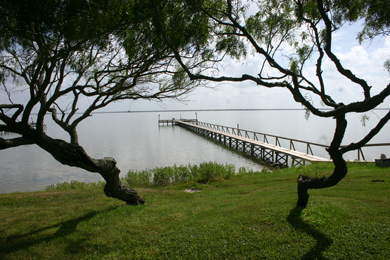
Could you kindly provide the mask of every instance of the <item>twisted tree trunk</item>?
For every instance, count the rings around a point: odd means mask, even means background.
[[[309,196],[308,191],[310,189],[317,189],[326,188],[334,186],[347,175],[347,166],[346,162],[343,158],[343,153],[340,149],[341,143],[343,139],[347,125],[347,122],[345,118],[345,114],[341,114],[336,117],[336,127],[334,136],[332,142],[330,146],[327,150],[330,156],[333,161],[335,167],[332,175],[319,178],[318,177],[314,178],[307,176],[301,174],[298,178],[297,183],[298,181],[298,197],[297,206],[302,207],[306,207],[308,203]]]
[[[120,171],[116,166],[116,160],[108,156],[102,159],[97,159],[91,158],[77,142],[77,133],[74,126],[72,130],[69,126],[72,141],[71,143],[58,139],[54,139],[46,135],[42,127],[33,127],[28,124],[21,122],[16,122],[17,115],[19,115],[24,107],[20,105],[0,105],[0,120],[6,123],[1,129],[21,135],[21,137],[10,139],[6,139],[0,138],[0,150],[23,145],[37,144],[40,147],[52,155],[55,159],[63,164],[81,168],[91,172],[97,172],[105,179],[106,183],[104,190],[105,196],[116,198],[124,201],[128,204],[135,205],[144,204],[145,200],[140,197],[136,191],[123,185],[120,180],[119,175]],[[14,108],[18,109],[12,118],[3,113],[2,108]]]
[[[123,185],[120,180],[119,175],[120,171],[116,166],[116,162],[114,158],[108,157],[101,159],[94,159],[89,156],[80,145],[68,143],[59,139],[54,139],[44,134],[43,136],[37,140],[37,144],[43,149],[50,153],[54,158],[63,164],[71,166],[79,167],[91,172],[97,172],[105,179],[106,183],[104,190],[105,196],[116,198],[124,201],[128,204],[133,205],[144,204],[145,200],[138,195],[136,191]]]
[[[336,158],[332,158],[335,166],[334,170],[332,175],[319,178],[314,178],[307,176],[301,174],[298,178],[298,197],[297,206],[302,207],[306,207],[308,203],[309,196],[308,191],[310,189],[317,189],[326,188],[334,186],[346,176],[347,172],[347,165],[345,161],[341,155]]]

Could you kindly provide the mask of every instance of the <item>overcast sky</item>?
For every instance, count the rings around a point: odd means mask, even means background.
[[[240,83],[224,83],[217,86],[210,82],[210,86],[216,86],[215,88],[206,88],[200,87],[190,94],[186,103],[182,103],[174,101],[152,102],[143,100],[118,102],[110,105],[103,111],[121,111],[168,110],[217,109],[268,109],[291,108],[303,108],[300,104],[295,103],[291,95],[287,89],[268,89],[251,82],[247,81]],[[334,34],[333,49],[345,68],[349,69],[356,75],[365,79],[372,87],[373,94],[380,92],[390,81],[390,74],[383,68],[384,61],[390,57],[390,37],[379,37],[375,41],[359,44],[356,40],[356,36],[359,29],[356,25],[347,27]],[[348,80],[340,76],[333,64],[328,59],[323,63],[324,76],[326,80],[327,92],[338,102],[346,103],[363,99],[362,89]],[[261,61],[258,56],[249,55],[244,60],[237,62],[225,63],[226,71],[221,71],[219,75],[238,76],[245,74],[257,75],[261,65]],[[313,60],[312,65],[306,68],[305,73],[309,79],[315,81],[315,66]],[[4,90],[0,88],[0,103],[9,103]],[[21,100],[18,96],[23,95],[28,95],[27,91],[20,93],[13,93],[15,102]],[[390,97],[380,107],[390,107]],[[313,96],[313,101],[319,106],[319,100]]]
[[[170,101],[165,101],[162,103],[143,101],[124,102],[112,105],[108,110],[133,110],[131,111],[144,110],[199,109],[258,109],[281,108],[301,108],[300,104],[295,103],[291,95],[287,89],[269,89],[259,86],[252,82],[247,81],[240,83],[228,83],[220,84],[214,89],[198,87],[188,98],[186,104]],[[349,69],[356,75],[365,79],[372,88],[372,94],[377,94],[386,86],[390,83],[390,75],[384,68],[383,64],[390,56],[390,37],[379,37],[374,41],[361,44],[356,40],[357,33],[360,29],[356,26],[349,26],[337,32],[334,36],[333,50],[341,61],[345,68]],[[328,59],[323,63],[324,77],[326,81],[327,93],[331,95],[337,102],[342,102],[347,103],[353,101],[362,100],[363,96],[362,89],[340,75],[334,65]],[[254,75],[258,74],[260,68],[261,62],[257,56],[248,55],[246,59],[242,61],[226,64],[226,71],[221,71],[219,75],[235,76],[239,76],[243,74],[250,74]],[[306,68],[305,73],[308,78],[315,82],[315,70],[314,61],[311,66]],[[390,107],[390,97],[380,107]],[[319,106],[318,98],[313,97],[313,101]],[[214,86],[212,82],[209,86]]]

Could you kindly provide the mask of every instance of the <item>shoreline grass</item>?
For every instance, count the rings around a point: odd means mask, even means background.
[[[332,165],[322,164],[278,170],[271,173],[259,173],[253,172],[231,175],[226,179],[215,177],[209,179],[206,184],[190,181],[173,185],[143,188],[137,188],[137,192],[146,199],[146,205],[126,206],[121,201],[105,197],[99,184],[89,184],[85,186],[76,182],[66,188],[59,186],[57,191],[32,192],[0,194],[0,259],[7,259],[387,259],[390,254],[390,169],[376,168],[373,163],[349,163],[349,173],[338,185],[332,188],[310,191],[309,206],[303,210],[296,208],[296,179],[300,173],[318,176],[332,173]],[[193,185],[200,185],[203,191],[189,194],[183,190]]]

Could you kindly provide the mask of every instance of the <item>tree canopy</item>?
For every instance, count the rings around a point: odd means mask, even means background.
[[[193,52],[193,56],[183,53],[177,49],[169,33],[169,27],[162,18],[156,22],[163,32],[164,39],[174,52],[177,60],[192,80],[204,80],[218,82],[237,82],[250,81],[260,86],[270,88],[282,88],[290,92],[293,99],[304,106],[308,112],[317,116],[336,119],[336,126],[333,139],[327,150],[335,165],[333,174],[318,179],[301,175],[298,179],[298,206],[306,206],[309,197],[308,190],[335,186],[347,173],[347,166],[343,157],[346,152],[357,149],[368,143],[390,119],[390,110],[365,137],[345,146],[341,146],[347,126],[346,113],[363,113],[378,107],[390,94],[390,83],[375,93],[364,77],[355,74],[341,62],[333,46],[335,33],[347,23],[363,23],[363,28],[357,37],[362,41],[376,36],[389,35],[389,8],[385,2],[372,0],[368,1],[320,0],[242,1],[238,0],[200,1],[182,1],[196,7],[196,11],[208,15],[209,40],[200,48],[211,55],[205,56]],[[361,99],[346,103],[337,96],[330,96],[329,85],[324,75],[325,61],[330,61],[337,70],[340,76],[348,80],[355,89],[363,93]],[[248,55],[252,55],[258,59],[258,70],[256,74],[224,75],[220,65],[221,60],[244,60]],[[315,63],[315,74],[305,68]],[[204,72],[196,70],[201,59]],[[314,98],[321,100],[321,104],[314,104]],[[161,11],[156,6],[156,15],[160,16]],[[384,67],[390,68],[388,61]]]
[[[124,200],[130,204],[144,203],[135,191],[122,185],[119,178],[119,171],[113,158],[94,159],[78,144],[77,125],[90,116],[92,112],[117,101],[142,99],[157,100],[168,98],[180,99],[198,85],[198,81],[189,81],[178,65],[171,50],[155,33],[147,2],[126,0],[44,0],[40,1],[20,0],[1,1],[0,10],[0,88],[8,95],[8,100],[0,105],[0,132],[10,132],[18,135],[0,136],[0,149],[6,149],[23,145],[35,144],[51,154],[55,159],[66,165],[79,167],[89,171],[100,173],[107,182],[105,190],[106,195]],[[182,24],[181,30],[187,37],[175,42],[176,49],[184,52],[198,41],[203,42],[202,34],[187,33],[194,26],[190,22]],[[44,127],[47,114],[51,115],[52,120],[69,135],[69,140],[54,139],[46,134]],[[37,120],[33,125],[29,120],[33,114],[37,113]],[[13,92],[14,86],[22,90],[22,94]]]

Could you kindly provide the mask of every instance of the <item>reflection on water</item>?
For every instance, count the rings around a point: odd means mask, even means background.
[[[164,166],[198,164],[205,161],[213,161],[223,164],[235,164],[236,168],[247,167],[256,170],[261,170],[261,166],[246,158],[221,146],[178,126],[158,126],[158,113],[120,113],[118,114],[96,114],[81,123],[78,129],[80,143],[85,149],[89,155],[95,158],[114,157],[122,171],[122,177],[129,169],[138,170]],[[97,173],[91,173],[81,169],[60,164],[47,153],[38,147],[34,145],[14,148],[0,151],[0,193],[19,191],[27,191],[42,190],[45,186],[55,183],[74,180],[87,182],[103,180]],[[215,111],[213,112],[198,112],[197,116],[200,121],[235,127],[239,124],[240,129],[248,130],[303,140],[328,145],[332,138],[334,127],[334,119],[322,119],[312,116],[307,122],[302,111]],[[364,136],[376,122],[371,119],[366,127],[362,127],[358,115],[351,117],[344,143],[355,142]],[[389,154],[390,147],[363,149],[367,160],[372,160],[379,157],[381,153]],[[56,138],[69,139],[47,116],[47,133]],[[162,119],[179,118],[195,118],[195,112],[177,112],[173,113],[160,113]],[[370,143],[389,142],[387,134],[390,129],[389,125]],[[323,148],[314,150],[315,155],[328,157]],[[353,152],[347,155],[347,159],[356,159],[357,152]]]

